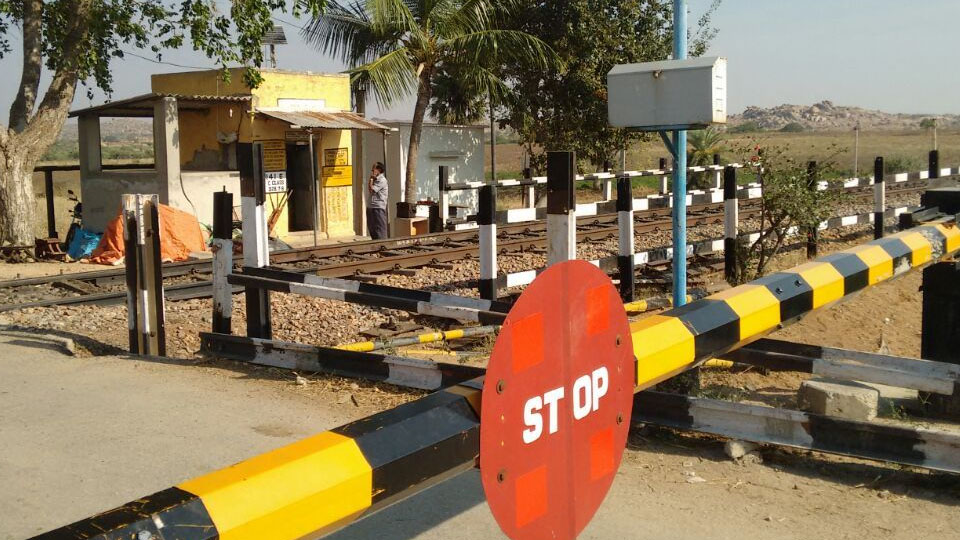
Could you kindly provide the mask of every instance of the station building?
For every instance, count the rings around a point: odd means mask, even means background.
[[[83,227],[100,233],[119,212],[122,193],[157,193],[162,203],[194,214],[202,224],[212,224],[212,194],[220,190],[232,192],[239,217],[240,179],[237,155],[254,142],[262,143],[267,192],[266,210],[272,236],[296,245],[306,244],[316,236],[321,239],[342,238],[365,234],[362,213],[366,172],[356,168],[356,152],[362,131],[372,133],[367,142],[383,147],[391,129],[352,112],[349,78],[344,74],[324,74],[267,69],[262,71],[263,83],[253,90],[243,82],[242,68],[232,68],[226,81],[221,70],[152,75],[150,93],[71,112],[78,119],[80,154],[81,199],[83,203]],[[101,153],[100,117],[144,117],[153,119],[154,163],[151,169],[113,170],[103,165]]]

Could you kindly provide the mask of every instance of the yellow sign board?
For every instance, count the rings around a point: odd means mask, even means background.
[[[348,186],[330,187],[326,187],[322,190],[324,210],[324,228],[330,237],[344,236],[353,234],[352,188]]]
[[[286,144],[284,140],[265,140],[261,141],[263,150],[263,165],[265,171],[286,171]]]
[[[347,148],[324,149],[324,167],[341,166],[349,166],[349,149]]]
[[[328,187],[331,186],[341,186],[352,185],[352,181],[353,175],[351,166],[323,166],[322,171],[323,185]]]

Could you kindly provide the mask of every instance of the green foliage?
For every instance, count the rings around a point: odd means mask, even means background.
[[[747,121],[727,129],[728,133],[732,134],[753,133],[762,132],[763,128],[755,121]]]
[[[500,123],[515,128],[531,157],[531,166],[542,173],[545,162],[545,150],[574,150],[579,157],[597,166],[615,157],[615,153],[641,136],[608,126],[606,75],[615,64],[663,60],[672,53],[672,2],[661,0],[570,0],[562,2],[537,0],[527,0],[525,12],[511,21],[513,27],[538,37],[556,51],[562,61],[559,67],[546,70],[522,64],[508,64],[503,67],[503,77],[511,87]],[[695,57],[703,53],[715,33],[710,27],[710,17],[720,2],[714,2],[700,19],[690,40],[690,54]]]
[[[925,118],[919,122],[919,127],[923,129],[932,129],[937,126],[937,122],[936,118]]]
[[[721,153],[723,149],[723,133],[711,125],[705,129],[692,131],[688,135],[688,165],[693,166],[705,166],[713,163],[713,155]],[[711,186],[712,172],[691,173],[689,186],[694,189],[703,189]]]
[[[60,140],[49,147],[47,151],[41,159],[41,161],[69,161],[74,162],[79,160],[79,150],[77,140],[68,141],[64,140]]]
[[[751,243],[741,236],[738,247],[738,263],[736,283],[744,283],[763,276],[770,264],[780,252],[795,230],[803,234],[817,229],[819,223],[832,216],[844,196],[840,186],[831,181],[826,190],[816,190],[815,182],[831,177],[839,150],[833,147],[828,158],[820,161],[814,169],[790,156],[786,147],[767,145],[758,141],[750,141],[735,150],[741,163],[748,163],[756,170],[762,189],[759,238]]]
[[[121,58],[131,49],[148,49],[161,61],[163,50],[181,48],[188,40],[194,48],[224,67],[230,64],[246,65],[245,81],[252,86],[258,85],[261,79],[256,69],[263,61],[262,40],[266,32],[273,28],[272,12],[289,12],[296,16],[305,13],[316,15],[323,9],[326,0],[231,0],[229,12],[222,12],[219,4],[212,0],[144,0],[134,1],[100,0],[54,0],[43,3],[41,20],[42,54],[46,68],[55,73],[73,73],[81,81],[89,80],[109,94],[112,90],[113,76],[109,65],[113,58]],[[23,24],[22,2],[0,1],[0,58],[11,51],[8,31]]]
[[[805,129],[803,125],[797,122],[792,122],[783,126],[779,131],[786,133],[797,133],[805,131]]]
[[[927,168],[919,159],[910,157],[898,156],[892,156],[894,157],[884,158],[884,168],[886,174],[893,174],[917,171]]]

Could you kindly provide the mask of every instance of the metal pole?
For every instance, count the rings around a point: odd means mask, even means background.
[[[318,244],[318,223],[319,219],[318,210],[318,194],[317,179],[315,169],[315,157],[313,141],[313,135],[312,130],[308,130],[309,149],[310,159],[311,190],[313,201],[314,220],[313,227],[313,244],[315,248]]]
[[[686,302],[686,279],[687,275],[686,262],[686,215],[687,135],[685,130],[675,130],[673,134],[674,138],[674,147],[676,152],[673,179],[673,208],[672,215],[673,225],[672,229],[673,253],[673,296],[674,306],[683,306]],[[687,55],[687,23],[686,0],[674,0],[674,25],[673,56],[675,60],[685,59]]]
[[[859,131],[860,127],[858,122],[854,129],[855,133],[855,145],[854,168],[854,172],[853,174],[854,178],[858,177],[858,159],[859,137]]]

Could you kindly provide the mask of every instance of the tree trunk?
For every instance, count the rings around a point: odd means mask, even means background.
[[[35,196],[32,179],[36,159],[32,157],[32,152],[20,144],[17,137],[9,137],[0,142],[0,238],[14,245],[33,245],[36,225]]]
[[[404,201],[411,204],[416,202],[416,167],[418,159],[419,147],[424,117],[432,94],[431,80],[433,67],[424,67],[419,77],[418,92],[411,128],[406,167],[406,182],[404,194]]]

